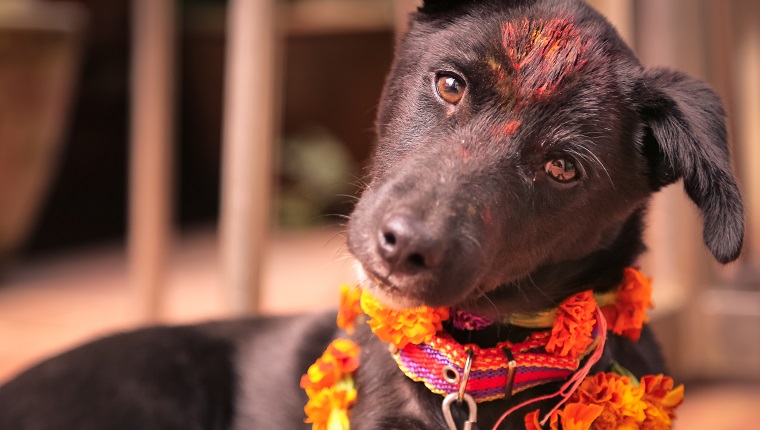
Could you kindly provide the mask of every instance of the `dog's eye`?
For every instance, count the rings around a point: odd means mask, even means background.
[[[545,171],[551,178],[560,183],[569,183],[578,179],[578,170],[573,160],[561,158],[548,161],[545,166]]]
[[[438,94],[445,102],[452,104],[457,104],[463,97],[465,88],[465,84],[460,78],[446,74],[438,75],[436,85]]]

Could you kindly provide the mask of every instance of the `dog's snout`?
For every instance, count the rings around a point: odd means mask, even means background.
[[[432,269],[439,265],[443,256],[442,246],[425,222],[407,214],[395,213],[385,217],[379,229],[378,246],[379,254],[388,264],[394,272],[412,273]]]

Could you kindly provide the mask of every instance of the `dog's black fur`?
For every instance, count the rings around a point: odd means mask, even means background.
[[[370,181],[349,223],[349,247],[361,267],[362,286],[390,305],[456,306],[495,318],[547,309],[574,293],[591,288],[602,293],[620,284],[624,267],[634,265],[642,250],[642,219],[650,194],[680,179],[704,218],[704,241],[717,260],[726,264],[739,256],[743,236],[743,205],[729,163],[724,113],[720,100],[705,84],[683,74],[663,69],[645,70],[609,24],[586,4],[575,0],[429,0],[411,17],[410,28],[400,45],[382,97],[377,124],[377,144]],[[303,317],[269,318],[186,327],[152,328],[101,340],[41,363],[0,388],[0,429],[208,429],[309,428],[302,420],[306,395],[298,388],[299,378],[333,338],[341,335],[334,327],[334,313]],[[352,429],[445,429],[440,409],[441,397],[404,377],[385,347],[364,328],[353,336],[364,348],[356,380],[360,395],[351,415]],[[529,62],[519,71],[504,40],[506,25],[543,30],[555,19],[572,24],[566,35],[577,40],[558,49],[572,67],[568,69],[544,62]],[[664,372],[664,365],[650,331],[646,328],[638,344],[612,335],[597,371],[614,359],[638,374]],[[488,430],[509,406],[558,389],[551,384],[524,391],[511,400],[479,404],[479,428]],[[522,328],[502,326],[475,333],[471,340],[487,346],[503,339],[522,340],[528,333]],[[576,169],[574,179],[560,184],[547,174],[546,164],[558,161]],[[441,78],[454,85],[462,99],[447,103],[437,84]],[[538,96],[525,96],[546,82],[555,83],[554,90]],[[501,428],[521,428],[523,410]],[[530,34],[519,35],[516,44],[528,53]]]

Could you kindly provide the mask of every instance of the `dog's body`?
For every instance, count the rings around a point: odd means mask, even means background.
[[[538,0],[429,1],[412,18],[409,32],[401,42],[379,107],[377,147],[370,182],[349,223],[349,248],[359,263],[363,288],[391,306],[455,306],[500,322],[510,314],[540,312],[583,290],[609,291],[620,284],[625,267],[634,265],[644,246],[641,240],[643,214],[650,194],[680,179],[704,217],[704,242],[720,262],[733,261],[740,252],[743,234],[743,206],[730,169],[722,105],[716,95],[701,82],[668,70],[645,70],[605,20],[580,1]],[[307,428],[302,409],[308,398],[299,388],[299,378],[338,333],[331,314],[144,330],[101,340],[38,365],[0,388],[0,429],[208,429]],[[362,326],[352,338],[362,346],[361,365],[355,376],[359,399],[351,411],[351,429],[444,429],[440,397],[401,373],[385,345]],[[652,334],[646,328],[639,343],[611,335],[597,370],[616,360],[638,375],[664,372],[664,366]],[[506,410],[524,400],[557,390],[559,383],[530,388],[509,399],[478,405],[478,428],[489,429]],[[507,339],[519,342],[529,330],[506,325],[494,330],[452,334],[483,345]],[[521,428],[525,411],[514,414],[501,428]],[[547,410],[557,401],[547,400],[541,408]]]

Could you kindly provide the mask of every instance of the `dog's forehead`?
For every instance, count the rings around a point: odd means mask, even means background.
[[[479,88],[486,94],[493,90],[498,95],[497,104],[491,105],[504,114],[498,114],[500,124],[496,127],[502,135],[512,136],[522,129],[527,119],[534,116],[536,106],[544,106],[539,112],[545,112],[557,98],[575,97],[579,100],[593,98],[595,93],[584,91],[589,82],[594,82],[600,78],[594,70],[604,69],[608,66],[600,67],[594,59],[595,41],[600,37],[594,34],[594,29],[580,23],[570,14],[534,16],[507,14],[500,17],[488,19],[488,31],[480,33],[480,41],[459,48],[459,52],[481,49],[481,55],[474,62],[479,65],[474,69],[486,72],[477,74],[479,82],[487,86]],[[583,108],[589,103],[575,103],[572,108],[555,114],[571,115],[576,111]],[[482,55],[483,47],[487,47],[487,55]]]

